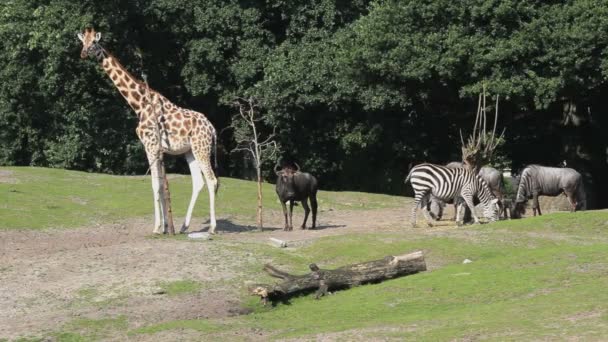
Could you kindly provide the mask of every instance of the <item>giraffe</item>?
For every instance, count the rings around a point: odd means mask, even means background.
[[[200,192],[206,182],[209,194],[210,214],[209,232],[214,234],[216,226],[215,209],[215,197],[219,184],[212,168],[210,158],[217,139],[216,130],[207,118],[201,113],[175,105],[162,95],[134,77],[123,67],[117,59],[99,44],[101,34],[92,28],[88,28],[77,35],[82,43],[81,58],[91,57],[97,60],[131,108],[135,111],[139,120],[136,133],[145,149],[151,172],[154,199],[155,221],[153,233],[162,234],[165,228],[166,209],[164,205],[160,174],[160,162],[161,153],[176,155],[185,155],[192,176],[192,193],[185,220],[181,228],[180,234],[188,230],[195,203]]]

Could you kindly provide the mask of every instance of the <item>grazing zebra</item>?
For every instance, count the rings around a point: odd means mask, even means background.
[[[521,174],[516,199],[516,207],[517,215],[520,216],[525,210],[525,204],[529,198],[533,198],[533,215],[536,216],[536,212],[542,216],[538,199],[539,196],[557,196],[562,193],[566,195],[571,206],[571,211],[575,211],[578,209],[585,209],[586,205],[586,197],[581,174],[575,170],[570,168],[562,168],[548,167],[537,165],[530,165],[523,170]]]
[[[488,185],[493,194],[502,202],[505,190],[503,177],[501,172],[494,168],[488,166],[484,166],[479,170],[478,174]],[[433,196],[431,196],[427,210],[429,210],[431,217],[437,221],[441,220],[444,211],[445,203]],[[451,162],[445,165],[447,168],[465,168],[464,164],[461,162]],[[457,212],[457,208],[463,200],[453,200],[454,208],[454,213],[453,220],[456,220]],[[470,214],[466,213],[465,216],[465,220],[470,220]]]
[[[411,181],[412,187],[415,193],[415,204],[412,210],[411,223],[413,227],[416,227],[416,209],[420,206],[429,226],[432,226],[431,218],[427,210],[427,205],[431,195],[443,201],[448,201],[457,197],[461,196],[471,211],[475,224],[480,222],[474,212],[474,206],[473,199],[476,196],[484,207],[484,216],[491,221],[498,221],[499,209],[499,201],[490,190],[486,182],[479,176],[464,168],[459,168],[455,169],[444,166],[424,163],[414,166],[410,171],[405,182]],[[458,210],[457,221],[458,226],[462,224],[461,217],[462,210]]]

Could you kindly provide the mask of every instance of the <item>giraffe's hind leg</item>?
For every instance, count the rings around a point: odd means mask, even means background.
[[[188,229],[190,224],[191,218],[196,201],[200,192],[204,186],[204,183],[202,171],[198,161],[196,159],[191,151],[185,154],[185,156],[189,166],[191,174],[192,182],[192,193],[185,220],[180,230],[180,233],[185,233]]]
[[[198,138],[192,137],[192,151],[195,158],[198,162],[206,183],[209,195],[210,215],[210,220],[209,233],[215,234],[216,225],[215,206],[215,197],[219,184],[212,168],[210,157],[211,157],[211,138],[210,136],[206,138]]]

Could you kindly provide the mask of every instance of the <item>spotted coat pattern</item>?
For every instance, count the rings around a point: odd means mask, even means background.
[[[211,163],[211,157],[216,141],[217,134],[215,129],[209,120],[201,113],[175,105],[160,93],[151,89],[143,82],[139,80],[127,71],[113,55],[108,52],[99,44],[100,34],[93,29],[88,29],[78,35],[83,44],[81,58],[94,57],[99,61],[103,69],[132,109],[136,112],[139,120],[136,133],[145,148],[153,179],[153,189],[155,197],[155,233],[161,233],[163,229],[160,214],[161,209],[165,220],[166,208],[162,208],[163,204],[158,177],[159,173],[158,159],[162,152],[174,155],[185,155],[190,167],[193,183],[193,193],[185,222],[182,228],[182,232],[188,229],[195,201],[204,184],[203,175],[208,186],[210,201],[210,213],[211,217],[209,231],[213,233],[216,227],[214,201],[218,185]]]

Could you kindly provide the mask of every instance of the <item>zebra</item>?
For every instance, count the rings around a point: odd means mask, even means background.
[[[503,200],[503,195],[505,191],[502,173],[496,169],[488,166],[484,166],[479,170],[478,174],[488,185],[493,194],[502,202]],[[432,218],[437,221],[441,220],[444,212],[445,203],[432,195],[427,208]],[[456,220],[458,206],[463,202],[460,198],[453,200],[454,210],[454,215],[452,220]],[[445,165],[445,166],[452,169],[465,167],[462,162],[451,162]],[[471,217],[469,213],[465,213],[465,220],[470,220]]]
[[[404,183],[411,181],[412,187],[415,193],[414,207],[412,208],[411,221],[412,226],[416,228],[416,209],[420,206],[429,226],[432,227],[432,219],[429,214],[427,209],[427,205],[431,195],[443,201],[448,201],[459,196],[463,198],[465,203],[469,208],[474,219],[475,223],[479,223],[479,218],[475,215],[473,199],[476,196],[484,207],[484,216],[491,221],[496,221],[499,217],[499,201],[491,191],[487,183],[479,176],[464,168],[449,168],[445,166],[425,163],[414,166],[410,171]],[[461,216],[462,210],[458,210],[456,221],[458,225],[462,225]],[[464,208],[463,204],[460,208]]]

